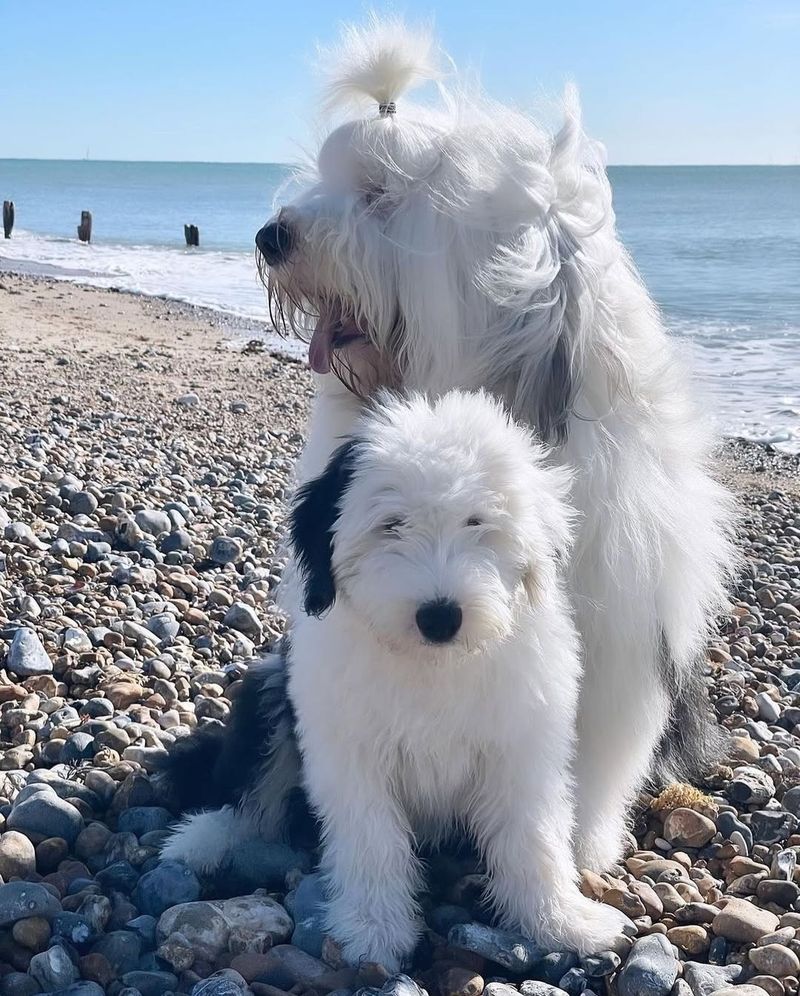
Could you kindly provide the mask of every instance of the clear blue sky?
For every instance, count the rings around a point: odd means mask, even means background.
[[[310,138],[316,91],[309,64],[315,40],[332,40],[341,19],[359,19],[367,5],[346,0],[332,4],[313,0],[126,0],[1,0],[0,5],[0,157],[83,158],[88,147],[92,158],[245,161],[289,161]],[[800,163],[800,0],[410,0],[393,8],[411,18],[433,18],[442,42],[461,66],[478,70],[486,88],[499,98],[525,104],[546,93],[556,93],[569,77],[581,87],[588,130],[606,143],[611,163]]]

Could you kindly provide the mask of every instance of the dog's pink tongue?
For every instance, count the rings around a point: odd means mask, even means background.
[[[309,344],[309,364],[312,370],[319,374],[326,374],[330,372],[331,350],[331,331],[320,323],[315,329]]]

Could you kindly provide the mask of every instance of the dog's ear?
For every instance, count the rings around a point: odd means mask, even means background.
[[[554,443],[562,443],[566,440],[569,420],[576,388],[568,342],[568,334],[562,333],[557,339],[552,352],[549,365],[543,372],[541,390],[538,401],[538,410],[537,427],[543,438]]]
[[[321,475],[302,486],[297,492],[290,517],[290,540],[298,561],[304,585],[304,608],[307,614],[318,617],[333,605],[336,593],[332,562],[335,523],[339,515],[341,499],[350,482],[354,471],[357,442],[351,439],[335,452]]]

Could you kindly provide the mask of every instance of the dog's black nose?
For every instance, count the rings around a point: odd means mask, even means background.
[[[258,231],[255,237],[256,246],[268,264],[273,265],[282,261],[287,257],[291,247],[291,230],[285,222],[279,220],[268,223]]]
[[[416,613],[416,622],[419,630],[426,640],[439,644],[446,643],[452,640],[460,629],[462,622],[462,611],[459,605],[452,601],[445,599],[439,599],[423,604]]]

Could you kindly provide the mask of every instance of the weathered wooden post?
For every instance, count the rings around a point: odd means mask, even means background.
[[[81,211],[81,222],[77,229],[78,239],[83,242],[89,243],[91,239],[92,221],[92,216],[90,211]]]
[[[193,224],[184,224],[184,232],[186,245],[190,247],[199,247],[199,230],[197,226]]]
[[[14,224],[15,214],[14,202],[6,200],[3,203],[3,227],[5,239],[10,239]]]

